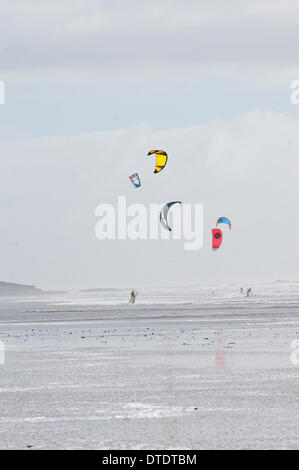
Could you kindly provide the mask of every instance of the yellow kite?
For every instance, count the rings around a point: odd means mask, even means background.
[[[165,151],[161,150],[152,150],[148,152],[148,156],[150,156],[154,154],[156,155],[156,164],[154,173],[157,173],[161,171],[165,166],[167,162],[168,158],[167,154]]]

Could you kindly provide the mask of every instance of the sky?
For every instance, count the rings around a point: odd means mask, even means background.
[[[299,106],[291,102],[291,83],[299,78],[299,3],[287,0],[219,1],[130,1],[54,0],[50,2],[2,0],[0,4],[0,78],[5,84],[5,104],[0,106],[0,179],[1,247],[0,280],[30,283],[46,289],[75,289],[108,286],[125,286],[139,288],[148,285],[169,284],[273,281],[277,279],[299,280],[297,240],[299,233],[297,213],[299,162]],[[181,240],[101,240],[95,237],[96,207],[102,203],[116,204],[118,195],[125,195],[130,203],[161,203],[173,200],[204,204],[204,242],[201,250],[187,252]],[[232,231],[224,233],[223,247],[215,253],[211,249],[211,229],[220,215],[232,218]],[[166,149],[169,156],[167,167],[158,175],[153,174],[154,162],[145,156],[152,147]],[[140,190],[134,190],[127,177],[135,171],[140,173],[143,182]]]

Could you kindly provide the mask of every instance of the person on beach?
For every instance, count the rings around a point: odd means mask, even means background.
[[[136,295],[133,289],[131,292],[131,297],[129,303],[135,303]]]
[[[240,294],[243,294],[243,287],[241,287],[240,290]]]
[[[247,289],[247,296],[246,294],[247,298],[250,294],[252,294],[251,288]]]

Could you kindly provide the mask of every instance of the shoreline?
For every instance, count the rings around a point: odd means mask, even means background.
[[[233,313],[234,307],[221,312],[221,305],[208,309],[201,305],[199,310],[169,306],[160,310],[148,305],[146,315],[141,306],[130,307],[130,314],[123,318],[123,311],[98,309],[99,318],[87,310],[70,312],[66,309],[56,313],[24,311],[28,305],[12,306],[7,316],[12,321],[3,323],[4,305],[0,312],[0,340],[6,344],[6,364],[0,366],[1,380],[0,397],[3,404],[0,425],[2,449],[25,448],[29,445],[36,449],[205,449],[210,448],[229,449],[299,448],[297,436],[299,413],[297,394],[299,383],[299,368],[291,363],[291,342],[299,337],[299,308],[282,305],[275,312],[268,307],[257,312],[255,303],[239,314]],[[180,317],[174,316],[176,311],[180,311]]]

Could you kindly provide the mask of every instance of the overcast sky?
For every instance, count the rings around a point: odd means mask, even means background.
[[[6,105],[0,105],[1,170],[0,175],[1,251],[0,280],[33,283],[44,288],[79,288],[103,286],[142,286],[161,282],[173,283],[246,282],[281,279],[298,279],[299,254],[296,243],[299,233],[297,214],[299,163],[299,105],[290,104],[291,82],[299,78],[299,2],[286,0],[232,1],[123,0],[117,1],[66,0],[34,1],[1,0],[0,5],[0,79],[6,84]],[[118,195],[126,195],[129,202],[158,203],[174,200],[203,203],[205,208],[205,236],[203,249],[195,252],[185,252],[181,241],[99,241],[95,236],[95,208],[102,202],[115,203]],[[230,216],[233,226],[231,233],[226,233],[222,249],[217,252],[211,250],[210,231],[218,216]],[[151,147],[168,150],[169,162],[163,173],[153,176],[153,162],[145,156]],[[138,192],[131,187],[127,176],[135,171],[141,172],[143,184]]]

